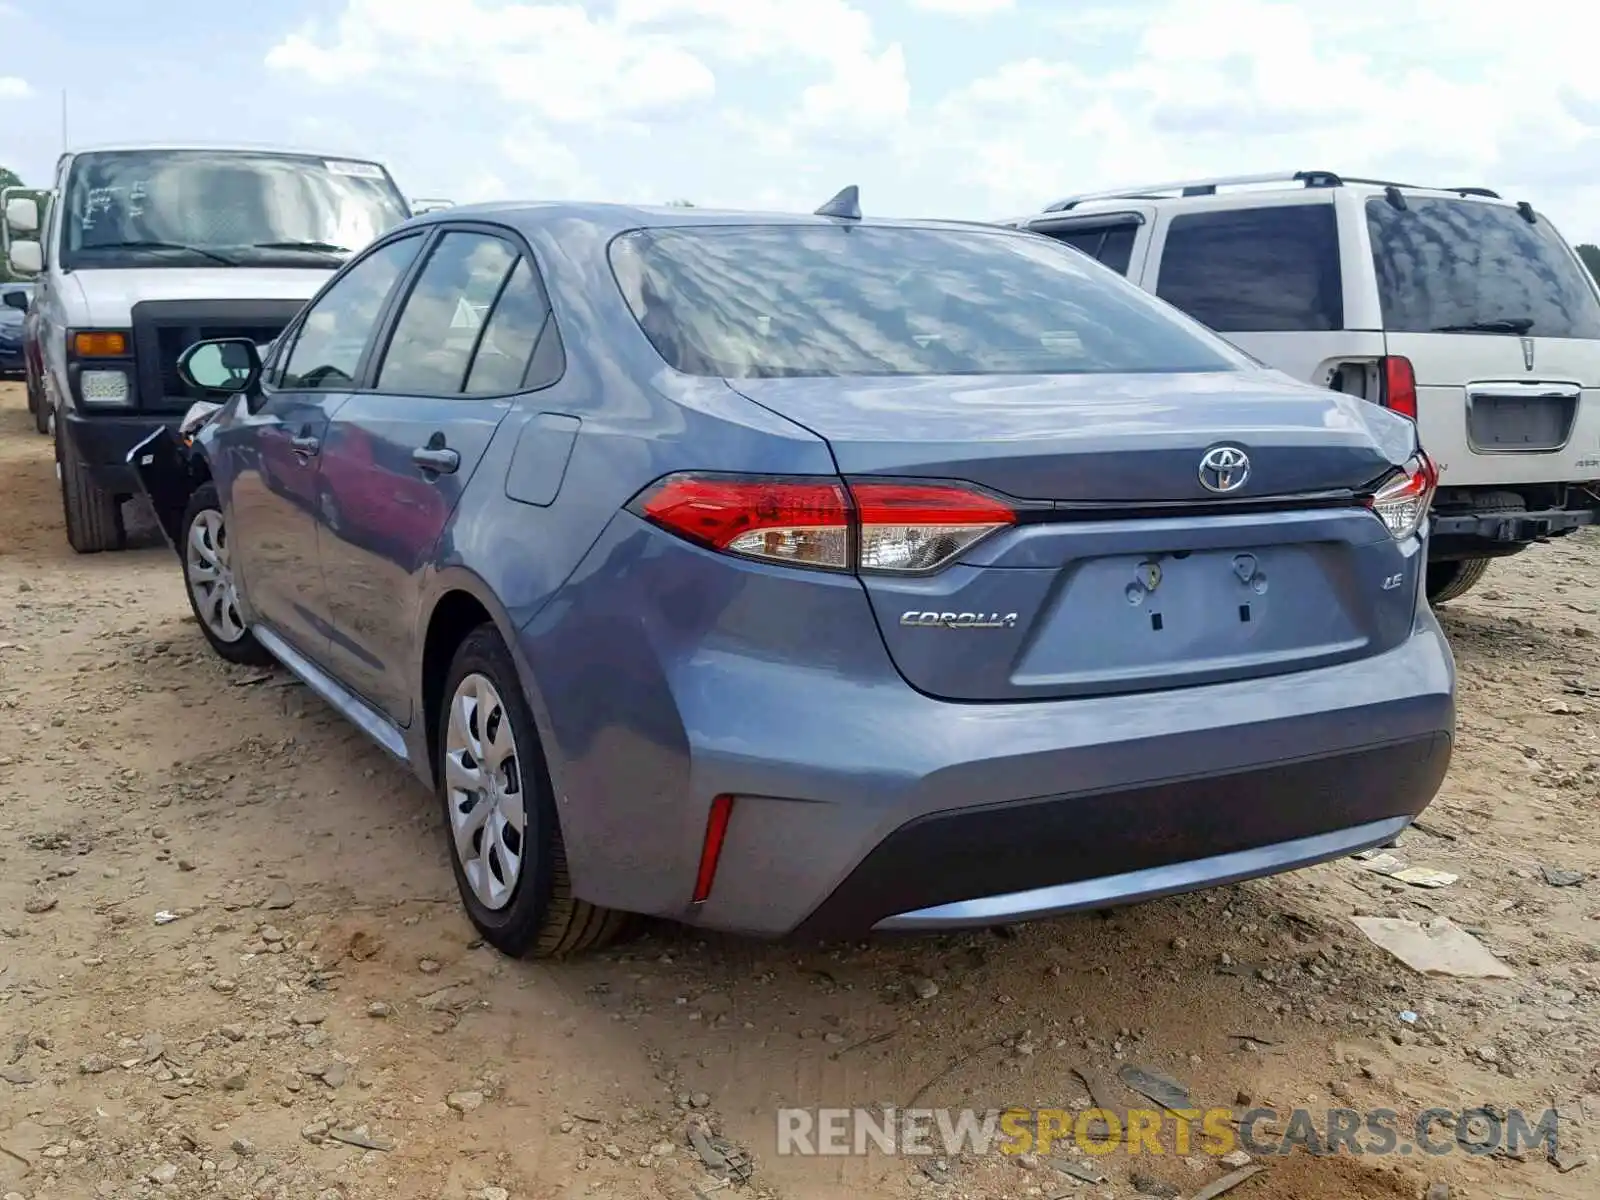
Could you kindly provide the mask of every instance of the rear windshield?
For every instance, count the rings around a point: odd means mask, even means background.
[[[633,314],[662,357],[680,372],[729,378],[831,376],[1211,372],[1247,369],[1250,363],[1217,337],[1085,257],[1046,239],[1022,234],[898,227],[793,225],[690,227],[634,231],[613,241],[611,263]]]
[[[1393,332],[1505,332],[1557,338],[1600,338],[1600,305],[1583,270],[1554,229],[1542,217],[1532,226],[1513,208],[1495,203],[1410,196],[1403,212],[1379,197],[1367,201],[1367,215],[1385,330]]]

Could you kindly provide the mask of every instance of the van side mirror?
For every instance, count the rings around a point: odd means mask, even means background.
[[[29,306],[29,298],[28,294],[19,289],[14,289],[4,293],[3,302],[5,306],[25,312]]]
[[[248,339],[215,339],[195,343],[186,349],[179,358],[178,369],[184,381],[197,389],[214,394],[231,395],[254,390],[259,383],[262,365],[256,344]]]
[[[40,274],[44,268],[42,244],[33,240],[14,240],[10,241],[7,255],[8,265],[13,273],[22,276],[32,276]]]
[[[23,235],[36,234],[40,227],[38,202],[33,197],[13,197],[6,202],[4,212],[5,223],[12,235]]]

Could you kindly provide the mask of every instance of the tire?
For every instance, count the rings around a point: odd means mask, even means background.
[[[192,493],[181,524],[184,583],[193,614],[211,648],[225,660],[239,665],[268,666],[275,660],[240,620],[226,537],[226,527],[216,486],[208,481]]]
[[[1435,562],[1427,564],[1425,588],[1430,605],[1438,605],[1458,598],[1476,586],[1482,579],[1493,559],[1489,558],[1469,558],[1459,560]]]
[[[71,440],[64,435],[61,423],[56,422],[55,446],[67,539],[77,553],[93,553],[123,549],[125,533],[120,503],[115,495],[99,488]]]
[[[51,435],[51,412],[41,390],[34,400],[32,409],[36,431],[41,435],[47,436]]]
[[[598,907],[573,897],[552,791],[532,716],[524,699],[513,660],[495,626],[485,623],[468,635],[457,650],[448,673],[436,722],[438,789],[453,870],[466,914],[486,941],[510,957],[560,958],[598,948],[618,937],[630,921],[627,914]],[[476,777],[494,790],[494,796],[459,785]],[[505,817],[520,809],[522,833],[510,839],[516,825]],[[474,748],[493,761],[486,772]],[[492,841],[491,828],[498,819],[501,833]],[[500,750],[484,749],[485,734]],[[453,716],[460,713],[460,725],[452,733]],[[509,751],[503,734],[509,725]]]

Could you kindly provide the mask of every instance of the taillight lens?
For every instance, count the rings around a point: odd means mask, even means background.
[[[990,534],[1015,522],[1016,514],[1009,506],[991,497],[974,491],[946,485],[876,483],[862,481],[849,484],[860,525],[859,566],[864,571],[925,572],[943,565]]]
[[[667,478],[646,494],[638,507],[640,514],[662,527],[714,550],[797,565],[843,570],[849,569],[850,506],[841,481],[719,478],[681,475]]]
[[[1417,392],[1414,371],[1409,359],[1399,356],[1386,356],[1381,360],[1383,377],[1383,406],[1412,420],[1417,420]]]
[[[823,569],[897,573],[922,573],[938,569],[992,533],[1016,522],[1016,513],[1006,502],[961,484],[829,480],[674,475],[654,484],[631,507],[640,515],[667,530],[711,549],[755,559]]]
[[[1419,452],[1396,474],[1376,491],[1369,503],[1397,541],[1417,533],[1426,517],[1437,482],[1437,470],[1426,454]]]

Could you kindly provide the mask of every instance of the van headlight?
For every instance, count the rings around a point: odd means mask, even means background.
[[[87,407],[127,407],[131,402],[131,388],[128,373],[122,370],[95,369],[82,371],[79,378],[80,402]]]

